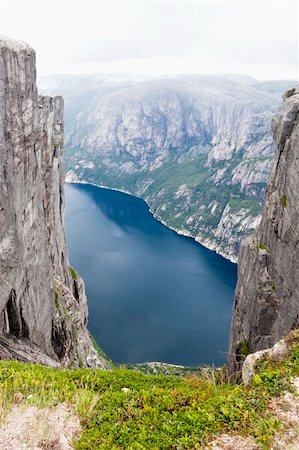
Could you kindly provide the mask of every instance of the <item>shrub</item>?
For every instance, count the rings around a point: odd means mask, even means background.
[[[285,208],[287,207],[287,201],[286,196],[284,193],[283,196],[281,198],[281,203],[284,209]]]
[[[77,280],[78,276],[78,273],[77,272],[73,267],[69,266],[68,268],[70,273],[73,280]]]

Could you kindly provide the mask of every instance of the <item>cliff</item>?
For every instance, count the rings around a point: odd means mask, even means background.
[[[190,236],[233,261],[237,260],[241,239],[252,232],[259,222],[263,199],[274,153],[274,147],[271,132],[271,119],[280,102],[281,94],[291,84],[283,81],[269,82],[259,82],[250,77],[238,75],[219,75],[215,76],[187,75],[174,78],[142,81],[127,79],[123,77],[98,75],[80,76],[61,76],[44,78],[40,83],[44,90],[63,94],[66,102],[66,147],[65,156],[67,180],[93,183],[127,191],[146,200],[155,216],[177,231]]]
[[[83,281],[76,273],[69,270],[63,223],[64,204],[63,133],[63,101],[61,97],[38,97],[36,84],[35,51],[28,44],[0,37],[0,358],[36,362],[53,366],[74,366],[107,367],[107,363],[98,356],[91,343],[87,329],[87,305]]]
[[[283,104],[278,113],[274,116],[272,124],[273,132],[277,148],[273,167],[266,195],[264,208],[261,222],[255,233],[245,241],[241,248],[238,276],[230,338],[229,351],[229,367],[231,372],[239,371],[245,355],[272,346],[291,330],[299,327],[299,282],[298,278],[299,268],[299,194],[298,181],[299,137],[299,88],[288,91],[285,95]]]

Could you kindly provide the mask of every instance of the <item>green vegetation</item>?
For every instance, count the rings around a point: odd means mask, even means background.
[[[55,286],[54,287],[54,300],[56,308],[66,317],[68,315],[68,311],[63,300],[61,298],[59,289]]]
[[[149,363],[125,364],[120,365],[119,367],[124,369],[135,370],[148,375],[170,375],[181,376],[198,375],[199,371],[207,370],[204,368],[185,366],[173,365],[168,363],[158,362],[153,363]]]
[[[284,193],[283,196],[281,198],[281,203],[283,207],[283,208],[287,208],[287,201],[286,196]]]
[[[57,287],[55,285],[54,288],[54,299],[56,308],[59,308],[59,291]]]
[[[92,342],[94,348],[98,354],[99,356],[108,361],[112,366],[112,361],[108,356],[98,344],[92,334],[89,331],[89,335]]]
[[[108,186],[112,188],[124,190],[134,195],[140,196],[147,201],[154,213],[172,228],[194,236],[200,236],[216,243],[215,232],[225,208],[228,204],[232,223],[236,222],[232,229],[232,235],[239,241],[251,233],[252,229],[244,230],[244,226],[240,226],[240,221],[249,216],[257,217],[261,211],[265,187],[265,183],[255,183],[253,187],[254,195],[240,191],[240,184],[232,184],[232,175],[235,167],[243,160],[236,155],[231,161],[224,161],[214,162],[212,167],[207,168],[207,154],[202,154],[191,160],[178,160],[178,155],[183,153],[173,151],[171,157],[160,167],[153,170],[142,170],[132,173],[119,172],[118,167],[123,162],[129,162],[126,160],[119,160],[122,155],[118,155],[117,168],[106,166],[101,155],[97,152],[87,152],[89,161],[94,164],[94,168],[80,167],[79,161],[86,158],[86,151],[69,148],[65,148],[65,160],[66,170],[75,170],[77,177],[89,183]],[[219,170],[224,170],[223,177],[220,182],[215,182],[215,177]],[[225,250],[227,238],[223,238],[222,242],[217,242]],[[252,165],[267,158],[252,158]]]
[[[125,449],[139,450],[156,449],[200,449],[202,444],[207,443],[217,434],[233,432],[243,436],[252,435],[264,449],[268,448],[277,430],[283,431],[283,427],[267,406],[273,397],[278,396],[287,390],[291,391],[290,378],[299,375],[299,352],[298,335],[292,338],[290,355],[282,362],[261,361],[257,372],[249,386],[235,385],[228,382],[224,370],[211,369],[184,377],[146,375],[133,370],[120,369],[107,372],[89,369],[67,370],[55,370],[40,366],[13,362],[0,361],[0,402],[2,419],[17,395],[22,394],[23,405],[54,406],[61,402],[71,404],[81,419],[83,432],[79,442],[75,443],[75,448],[83,450],[94,449],[120,450]]]
[[[247,341],[245,339],[241,341],[239,345],[239,349],[240,353],[243,357],[245,357],[250,353]]]
[[[73,267],[69,266],[68,267],[69,271],[73,280],[77,280],[78,278],[78,274],[77,272]]]
[[[258,247],[258,250],[262,250],[266,252],[267,253],[269,253],[269,248],[262,242],[260,242],[257,247]]]

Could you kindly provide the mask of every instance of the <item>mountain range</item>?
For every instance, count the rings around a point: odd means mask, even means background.
[[[189,75],[160,79],[137,78],[115,75],[53,75],[39,79],[39,89],[48,93],[62,94],[65,100],[65,163],[68,181],[91,183],[125,191],[143,198],[157,218],[179,233],[194,237],[198,241],[233,261],[237,260],[241,240],[259,224],[261,208],[274,152],[271,128],[271,119],[281,100],[281,94],[294,84],[290,81],[268,81],[260,82],[246,75]]]

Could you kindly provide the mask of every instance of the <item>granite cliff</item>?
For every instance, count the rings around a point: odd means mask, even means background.
[[[299,88],[288,90],[284,97],[284,102],[272,122],[273,133],[277,149],[268,187],[261,222],[254,234],[245,241],[241,247],[238,276],[230,338],[229,357],[229,365],[231,372],[239,371],[246,354],[255,352],[272,346],[291,330],[299,327],[299,283],[298,279],[299,267],[299,192],[298,183],[299,175],[298,171],[299,149]]]
[[[63,131],[63,101],[61,97],[38,97],[36,85],[35,51],[25,43],[0,37],[0,358],[35,362],[57,367],[73,366],[108,367],[106,362],[99,357],[92,345],[87,329],[87,303],[82,279],[68,267],[68,255],[65,241],[63,221],[64,206]]]
[[[239,75],[219,75],[215,76],[187,75],[174,78],[143,80],[114,75],[57,76],[40,79],[40,86],[47,92],[62,93],[66,102],[66,144],[65,159],[68,181],[87,182],[127,191],[146,200],[155,216],[180,233],[191,236],[203,244],[236,262],[241,239],[252,232],[259,222],[264,194],[274,153],[274,147],[271,132],[271,118],[280,102],[281,92],[291,86],[290,82],[277,81],[259,82],[251,77]]]

